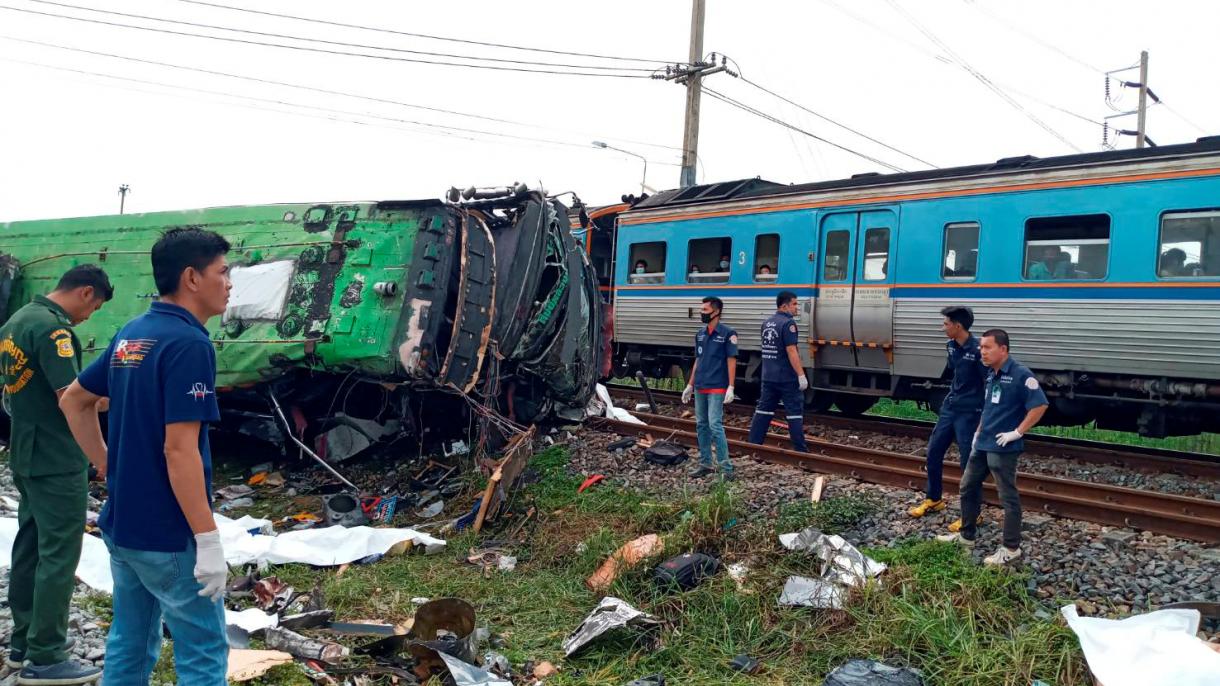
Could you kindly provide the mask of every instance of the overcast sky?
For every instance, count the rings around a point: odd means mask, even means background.
[[[691,9],[689,0],[547,1],[434,3],[361,0],[213,0],[220,3],[309,18],[469,40],[647,60],[630,62],[479,46],[271,17],[175,0],[55,0],[0,0],[3,7],[178,31],[393,58],[374,59],[159,33],[0,9],[0,214],[0,221],[115,213],[119,184],[131,184],[128,212],[260,203],[433,198],[452,185],[543,184],[550,192],[574,191],[589,203],[604,203],[638,190],[643,164],[635,157],[590,145],[596,139],[649,158],[647,184],[660,190],[678,185],[685,88],[662,80],[525,73],[410,63],[402,59],[464,62],[410,51],[599,67],[582,71],[646,76],[656,66],[687,59]],[[1150,51],[1150,85],[1166,104],[1150,109],[1148,133],[1159,144],[1190,141],[1206,133],[1220,134],[1220,89],[1216,89],[1220,3],[1187,1],[951,0],[708,0],[704,51],[728,54],[744,78],[903,152],[884,148],[723,73],[707,78],[706,86],[813,134],[902,169],[979,163],[1021,154],[1047,156],[1101,150],[1103,118],[1116,112],[1105,102],[1103,71],[1134,65],[1142,48]],[[886,169],[879,164],[704,96],[699,152],[699,182],[759,176],[779,182],[804,182]],[[17,42],[14,38],[392,101],[379,102]],[[90,12],[67,5],[290,36],[277,38]],[[1118,110],[1135,109],[1136,93],[1113,84]],[[1136,128],[1134,116],[1111,121],[1119,128]],[[464,113],[461,117],[393,102]],[[309,38],[368,47],[299,41]],[[549,69],[496,61],[490,65]]]

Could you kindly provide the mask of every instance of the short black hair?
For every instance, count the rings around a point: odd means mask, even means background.
[[[154,280],[159,294],[163,296],[177,293],[181,274],[188,267],[192,267],[201,272],[218,257],[228,253],[231,246],[227,240],[216,232],[194,227],[172,229],[164,233],[152,247],[151,256]]]
[[[96,298],[101,298],[105,303],[113,298],[113,287],[105,271],[95,264],[82,264],[71,268],[61,276],[55,288],[56,291],[69,291],[84,287],[93,287]]]
[[[793,292],[789,291],[781,291],[776,297],[776,304],[777,308],[786,305],[792,301],[797,299],[798,296]]]
[[[989,329],[983,333],[983,337],[992,337],[995,341],[997,345],[1002,346],[1006,348],[1010,348],[1009,337],[1008,333],[1002,329],[994,328],[996,329]]]
[[[962,306],[950,306],[941,310],[940,313],[951,321],[960,325],[966,330],[970,329],[974,321],[974,315],[970,308]]]
[[[719,298],[715,296],[707,296],[702,299],[702,303],[710,303],[717,312],[722,313],[724,308],[723,301]]]

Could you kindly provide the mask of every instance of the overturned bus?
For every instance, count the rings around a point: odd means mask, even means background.
[[[187,226],[217,231],[233,245],[229,257],[233,286],[226,314],[208,323],[218,360],[217,392],[224,416],[222,427],[285,445],[294,438],[314,447],[325,457],[339,460],[373,446],[389,446],[408,436],[410,447],[471,436],[491,421],[521,425],[559,418],[580,419],[598,377],[602,314],[596,279],[585,253],[570,234],[566,207],[543,193],[518,185],[498,189],[450,191],[448,200],[248,206],[0,224],[0,321],[36,295],[51,291],[61,274],[76,264],[94,263],[106,269],[115,287],[115,298],[77,330],[86,364],[102,351],[125,322],[144,311],[156,295],[148,252],[164,230]]]

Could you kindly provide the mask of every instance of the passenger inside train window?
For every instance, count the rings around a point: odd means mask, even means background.
[[[1157,275],[1161,278],[1188,278],[1220,276],[1220,211],[1214,210],[1169,213],[1163,216],[1157,265]]]
[[[977,276],[979,233],[979,224],[975,222],[959,222],[947,224],[944,230],[944,251],[942,263],[942,278],[955,281],[972,280]]]
[[[1033,262],[1029,265],[1027,273],[1027,278],[1033,280],[1048,280],[1053,278],[1053,274],[1059,259],[1059,249],[1055,246],[1045,246],[1038,261]]]
[[[632,267],[628,275],[628,284],[661,284],[664,279],[665,251],[665,243],[660,242],[632,244],[630,251],[630,261]]]
[[[754,281],[775,283],[778,278],[777,269],[772,265],[778,265],[779,247],[779,234],[760,234],[755,239],[754,262]]]
[[[1086,279],[1103,279],[1107,276],[1110,226],[1109,215],[1095,214],[1030,219],[1026,222],[1025,279],[1044,281]]]
[[[729,256],[731,249],[731,241],[727,238],[692,239],[688,245],[687,282],[692,283],[709,284],[729,282],[731,265]],[[704,271],[699,265],[706,264],[715,265],[710,270]]]

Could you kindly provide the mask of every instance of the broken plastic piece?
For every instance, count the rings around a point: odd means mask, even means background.
[[[439,656],[444,663],[457,686],[513,686],[511,682],[496,676],[487,671],[445,653],[439,653]]]
[[[581,493],[590,487],[605,479],[603,474],[596,474],[587,478],[578,488],[577,493]]]
[[[745,654],[738,654],[730,662],[730,667],[738,671],[748,674],[757,674],[761,669],[761,663],[757,660]]]
[[[599,604],[573,632],[564,641],[565,656],[570,656],[597,638],[614,629],[626,627],[641,630],[649,630],[660,625],[661,621],[649,614],[642,612],[620,599],[612,597],[604,597]]]
[[[218,489],[215,493],[216,498],[224,500],[233,500],[253,493],[254,489],[248,485],[242,484],[237,484]]]
[[[436,500],[416,512],[417,516],[424,519],[429,519],[435,517],[443,512],[444,506],[444,500]]]
[[[605,591],[618,576],[622,568],[633,566],[649,556],[659,554],[663,549],[663,541],[657,534],[650,534],[638,538],[625,544],[609,557],[586,581],[586,586],[596,594]]]
[[[647,676],[629,682],[624,686],[666,686],[666,681],[663,675],[659,673]]]
[[[872,660],[855,659],[847,662],[834,670],[826,676],[822,686],[923,686],[924,683],[920,672],[911,668],[897,668]]]

